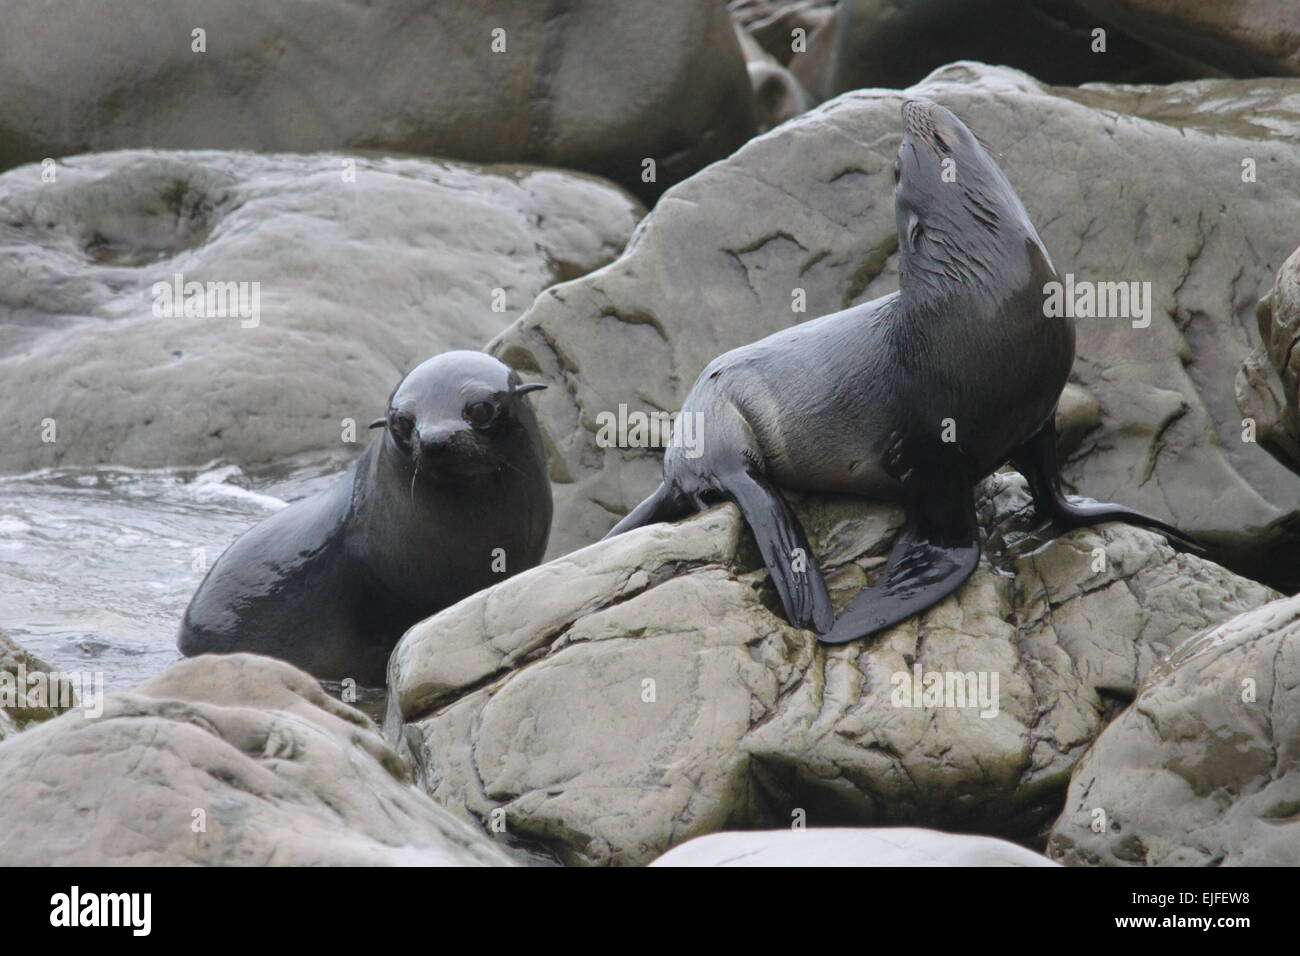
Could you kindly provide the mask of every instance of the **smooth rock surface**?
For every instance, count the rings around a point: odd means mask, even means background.
[[[1236,617],[1186,642],[1150,672],[1135,702],[1104,731],[1075,770],[1064,811],[1052,830],[1048,851],[1053,858],[1070,865],[1221,866],[1300,866],[1300,596],[1282,599]]]
[[[1300,75],[1300,6],[1292,0],[1233,0],[1226,2],[1199,0],[1078,0],[1082,6],[1120,27],[1135,37],[1173,53],[1203,62],[1238,76],[1261,75]]]
[[[718,833],[689,840],[648,865],[659,867],[959,867],[1053,866],[1049,859],[1006,840],[912,828],[900,827],[869,829],[836,828]]]
[[[1116,524],[1068,534],[1040,547],[1020,476],[999,474],[984,484],[979,505],[992,556],[960,590],[928,612],[870,640],[828,649],[786,623],[739,512],[729,503],[678,523],[649,526],[539,566],[468,599],[407,631],[390,661],[386,734],[411,761],[423,788],[467,821],[501,821],[514,838],[547,846],[568,864],[638,865],[695,836],[724,829],[782,827],[799,818],[809,827],[913,825],[1030,839],[1057,814],[1071,768],[1110,717],[1123,706],[1158,657],[1199,629],[1272,599],[1274,592],[1193,556],[1176,553],[1152,533]],[[900,510],[849,499],[816,497],[796,504],[840,608],[883,560],[899,524]],[[953,696],[915,697],[938,680],[945,681]]]
[[[598,444],[602,412],[677,410],[699,372],[716,355],[805,320],[896,290],[897,242],[892,176],[904,95],[926,95],[951,108],[998,151],[1061,273],[1092,282],[1150,282],[1150,325],[1135,328],[1132,319],[1080,319],[1073,379],[1098,401],[1100,421],[1063,468],[1067,483],[1080,493],[1152,512],[1207,541],[1216,560],[1283,586],[1300,585],[1292,557],[1300,544],[1300,481],[1257,444],[1244,443],[1232,384],[1242,361],[1260,341],[1253,308],[1294,246],[1300,196],[1289,185],[1300,180],[1300,80],[1206,81],[1163,87],[1048,89],[1016,71],[967,63],[947,67],[907,93],[871,89],[847,94],[781,126],[667,193],[616,263],[590,276],[549,290],[490,347],[505,361],[553,384],[538,400],[544,425],[553,439],[557,511],[552,556],[594,541],[656,486],[662,474],[658,450]],[[1241,181],[1245,156],[1257,163],[1257,182]],[[807,312],[793,312],[802,289]]]
[[[308,153],[341,149],[368,149],[487,162],[529,162],[605,174],[648,197],[737,148],[754,132],[754,116],[745,69],[723,4],[696,0],[620,0],[614,17],[606,0],[469,0],[432,4],[424,0],[281,0],[273,5],[260,0],[140,0],[108,7],[98,0],[2,0],[0,18],[0,168],[85,152],[124,149],[241,149]],[[655,160],[657,179],[642,180],[643,160]],[[203,52],[196,52],[195,29],[205,30]]]
[[[405,372],[433,354],[453,348],[478,348],[524,310],[544,287],[598,268],[619,254],[642,211],[637,201],[611,183],[578,174],[525,167],[478,167],[422,160],[216,153],[121,152],[77,157],[55,167],[55,182],[44,182],[39,164],[0,174],[0,418],[0,470],[108,463],[138,466],[199,465],[219,456],[238,463],[280,460],[297,452],[359,449],[366,440],[365,425],[383,411],[388,394]],[[245,283],[250,307],[256,282],[258,317],[218,316],[215,294],[207,318],[155,316],[155,283],[174,284],[177,273],[190,283]],[[356,421],[355,446],[343,442],[344,418]],[[46,420],[53,420],[55,442],[46,442]],[[344,179],[354,160],[355,182]]]
[[[309,676],[284,663],[251,655],[205,656],[180,663],[131,692],[108,695],[102,718],[86,719],[74,712],[26,731],[0,745],[0,864],[91,866],[153,865],[408,865],[459,866],[512,864],[490,841],[453,818],[411,785],[408,770],[362,714],[328,697]]]
[[[977,60],[1021,69],[1044,82],[1071,85],[1096,81],[1164,83],[1214,74],[1203,65],[1171,55],[1136,39],[1070,0],[841,0],[838,12],[838,30],[829,93],[834,94],[867,87],[902,88],[918,81],[940,66],[958,60]],[[1104,52],[1094,51],[1094,29],[1106,29]]]
[[[1246,357],[1236,380],[1237,404],[1242,413],[1255,424],[1258,442],[1292,470],[1300,472],[1300,248],[1282,264],[1272,290],[1260,300],[1257,309],[1258,327],[1262,344]]]

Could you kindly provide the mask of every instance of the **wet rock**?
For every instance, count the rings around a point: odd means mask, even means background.
[[[108,695],[102,717],[89,720],[74,711],[0,743],[0,861],[17,866],[57,863],[74,866],[174,865],[510,865],[510,861],[486,839],[450,816],[411,785],[408,769],[380,738],[368,718],[328,697],[310,677],[286,664],[250,654],[202,658],[180,663],[130,692]]]
[[[475,0],[431,5],[424,0],[285,0],[271,8],[259,0],[146,0],[109,14],[97,0],[67,0],[53,7],[38,0],[3,0],[0,14],[0,168],[83,152],[143,148],[314,152],[343,149],[366,149],[487,162],[527,162],[572,168],[609,176],[648,197],[735,149],[754,133],[754,117],[745,70],[723,4],[693,0],[622,0],[614,17],[604,0],[541,3],[534,0]],[[656,161],[655,181],[641,178],[645,159]]]
[[[514,838],[548,847],[567,863],[638,865],[693,837],[727,828],[911,825],[1030,839],[1056,815],[1073,765],[1162,654],[1199,629],[1272,599],[1274,592],[1193,556],[1175,553],[1158,535],[1118,524],[1068,534],[1044,544],[1019,475],[997,475],[983,485],[980,508],[990,552],[967,585],[928,612],[869,640],[828,649],[786,623],[747,529],[729,504],[674,524],[649,526],[557,559],[463,601],[406,632],[390,662],[386,734],[411,761],[426,792],[463,819],[503,826]],[[837,608],[850,600],[882,562],[902,519],[899,509],[846,498],[808,497],[794,505],[819,557]]]
[[[1070,865],[1151,866],[1300,866],[1300,835],[1297,810],[1300,787],[1300,596],[1282,599],[1236,617],[1185,642],[1149,672],[1135,702],[1104,731],[1075,770],[1063,814],[1052,829],[1048,851],[1053,858]]]
[[[637,201],[612,184],[589,176],[529,167],[478,167],[420,160],[214,153],[123,152],[78,157],[58,165],[51,183],[37,165],[0,174],[0,428],[0,470],[22,471],[49,466],[112,463],[146,466],[200,465],[220,456],[241,464],[279,460],[298,452],[360,449],[394,382],[428,356],[451,348],[479,348],[551,284],[596,269],[619,254],[642,210]],[[201,296],[173,292],[177,275],[204,286]],[[170,314],[197,301],[205,317]]]

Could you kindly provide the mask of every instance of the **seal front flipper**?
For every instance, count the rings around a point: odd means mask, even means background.
[[[906,524],[876,582],[856,595],[834,622],[834,626],[819,638],[823,644],[840,644],[862,638],[899,623],[933,606],[964,583],[978,564],[980,549],[973,498],[969,486],[945,482],[942,487],[931,487],[923,492],[909,488]]]
[[[694,509],[680,501],[676,491],[666,482],[660,484],[657,489],[616,524],[601,540],[605,540],[640,527],[657,523],[674,521],[691,513]]]
[[[1057,454],[1057,436],[1053,414],[1035,435],[1011,456],[1012,463],[1025,477],[1029,485],[1036,510],[1062,528],[1069,529],[1093,525],[1109,521],[1118,521],[1155,530],[1197,552],[1204,553],[1205,548],[1188,534],[1157,518],[1120,505],[1098,502],[1089,498],[1065,495],[1061,490]]]
[[[813,627],[820,633],[829,629],[833,621],[833,609],[825,583],[805,533],[783,495],[752,467],[742,466],[716,476],[716,485],[725,496],[736,503],[755,537],[760,553],[775,586],[789,622],[797,627]]]

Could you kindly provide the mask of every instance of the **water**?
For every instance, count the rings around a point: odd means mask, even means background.
[[[179,659],[174,639],[181,616],[206,569],[235,538],[273,512],[326,486],[346,466],[336,458],[301,461],[254,472],[219,463],[197,470],[102,468],[49,470],[18,476],[0,476],[0,629],[58,670],[103,671],[105,690],[126,690]]]

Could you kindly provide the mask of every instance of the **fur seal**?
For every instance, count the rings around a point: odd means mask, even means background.
[[[524,395],[545,385],[522,384],[517,374],[493,357],[476,351],[451,351],[426,360],[403,378],[390,395],[386,416],[370,424],[385,429],[332,486],[273,515],[236,540],[213,565],[192,598],[180,628],[178,645],[184,655],[246,651],[278,657],[329,681],[350,677],[364,685],[383,685],[389,653],[406,629],[420,620],[541,560],[549,537],[552,503],[544,449],[535,415]]]
[[[1115,520],[1148,527],[1196,546],[1180,531],[1155,518],[1123,507],[1062,494],[1056,457],[1055,408],[1074,361],[1075,335],[1072,319],[1045,316],[1044,285],[1058,277],[1042,242],[1005,174],[967,127],[948,108],[911,98],[902,105],[904,132],[894,171],[900,262],[899,292],[798,325],[718,357],[705,368],[683,404],[681,416],[696,415],[704,452],[691,459],[675,439],[664,454],[664,483],[611,530],[609,537],[642,525],[674,519],[727,498],[736,503],[750,526],[791,624],[815,628],[824,643],[842,643],[873,634],[930,607],[959,587],[975,569],[981,552],[972,493],[973,485],[1009,460],[1027,477],[1037,512],[1063,529]],[[806,491],[847,493],[901,502],[907,522],[876,582],[857,594],[837,618],[807,539],[777,485]]]

